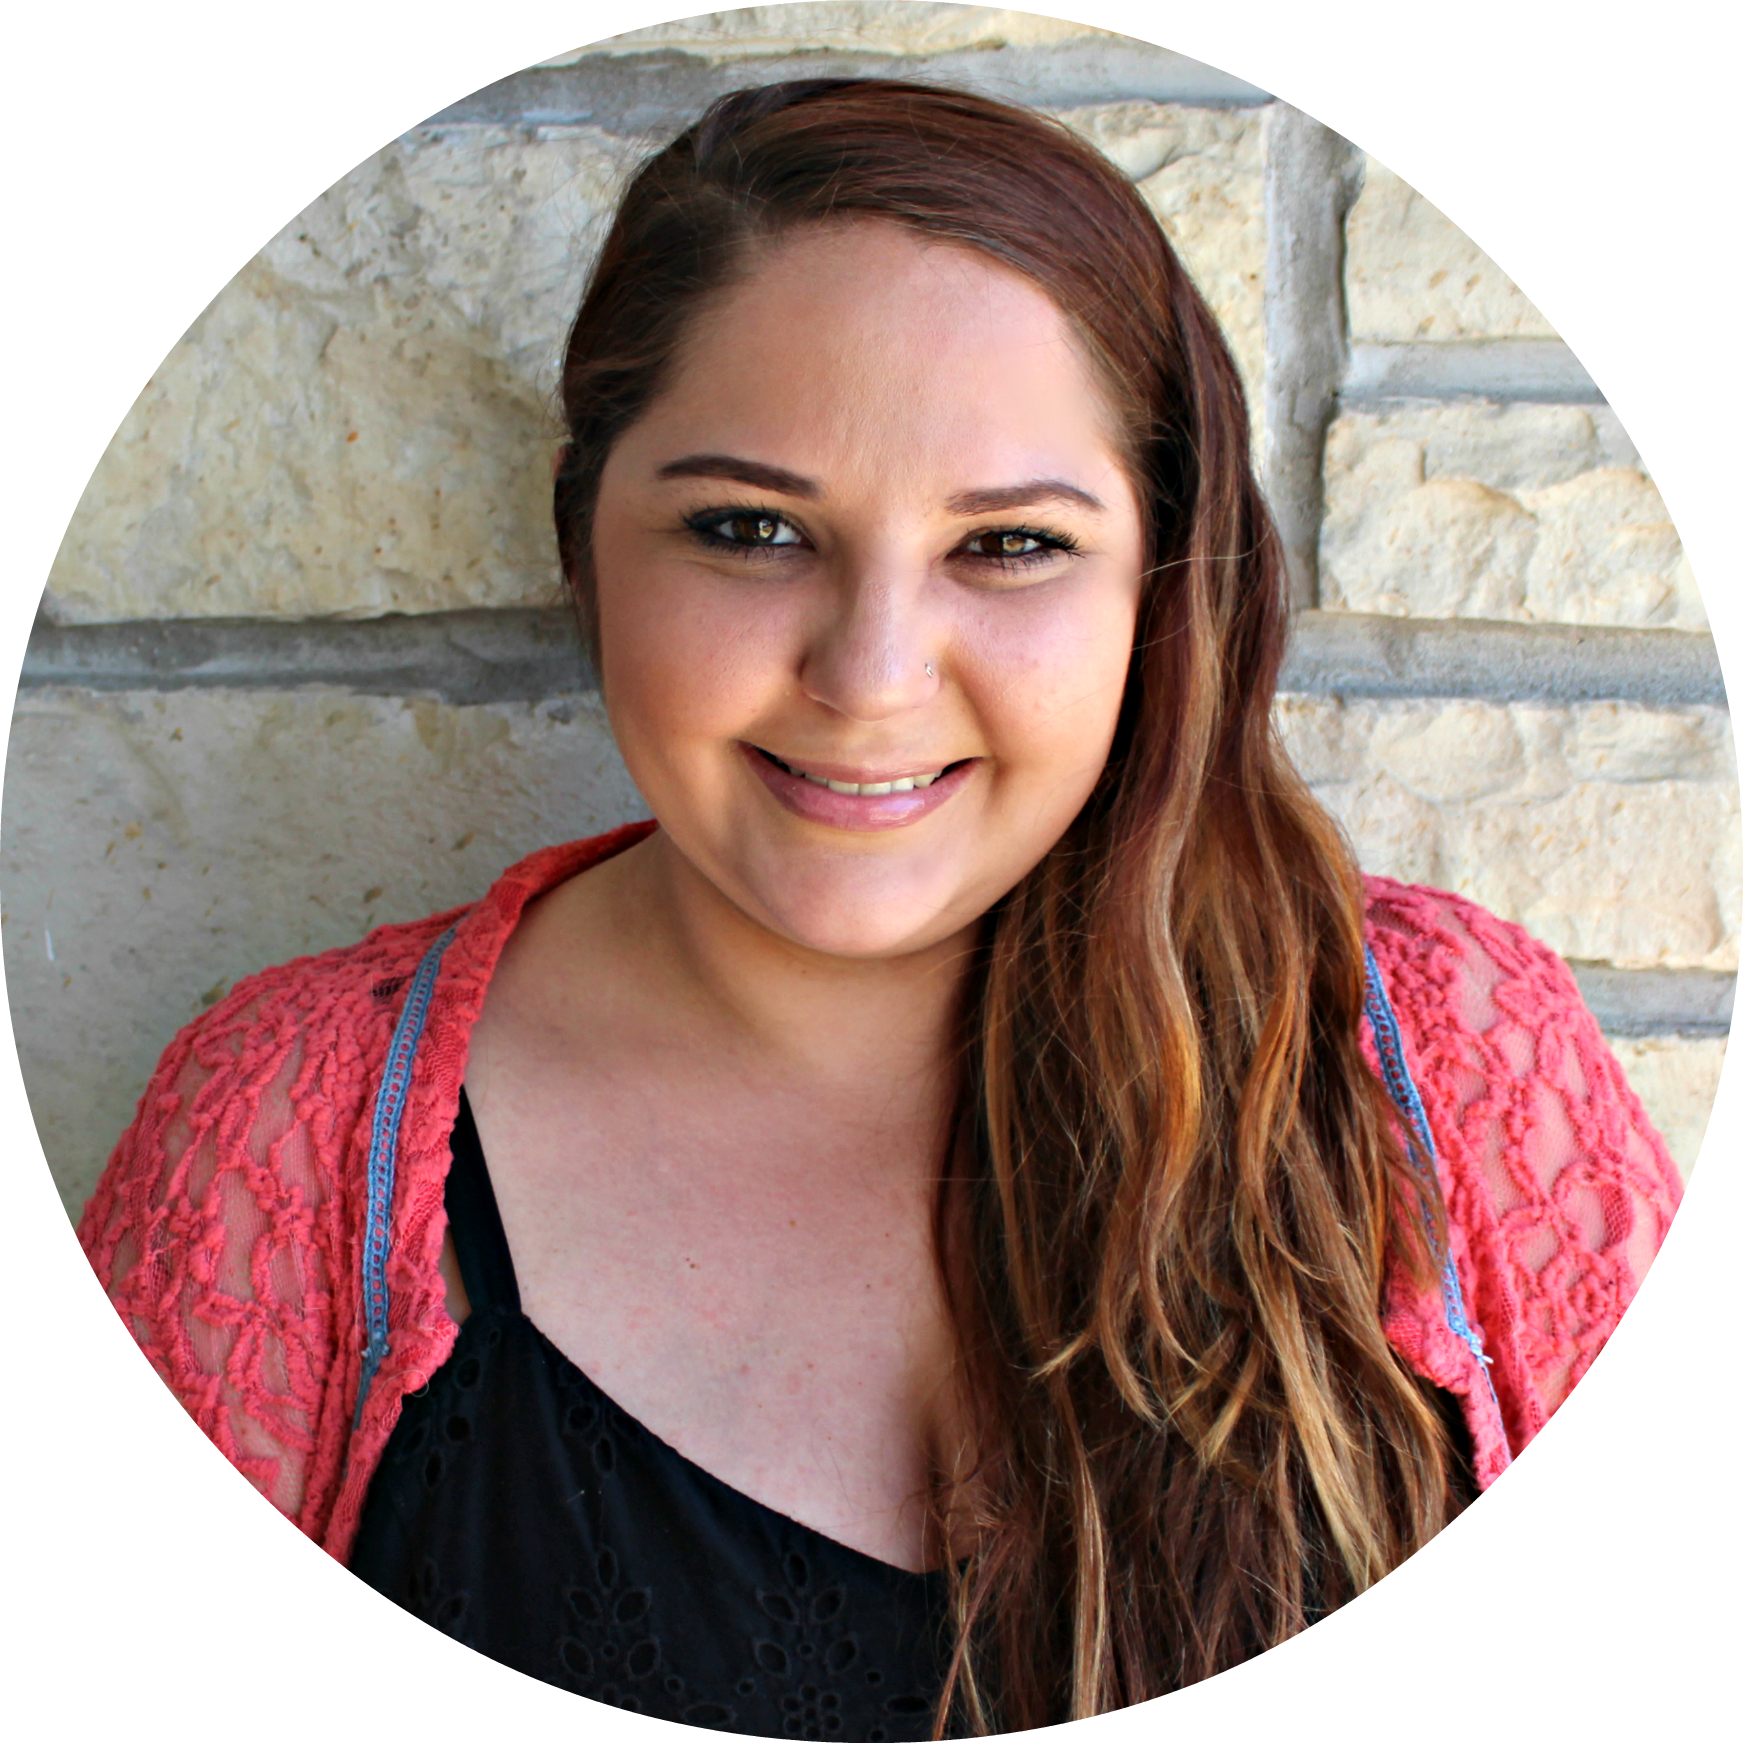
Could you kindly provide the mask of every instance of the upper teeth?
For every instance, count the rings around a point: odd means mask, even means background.
[[[875,796],[926,788],[939,778],[942,770],[902,778],[890,781],[858,784],[824,778],[795,768],[794,773],[800,774],[805,779],[838,794],[860,796]]]
[[[869,798],[878,793],[911,793],[918,786],[931,786],[945,770],[935,768],[931,774],[906,774],[897,781],[868,781],[862,786],[856,786],[850,781],[824,781],[822,774],[807,774],[806,779],[826,788],[833,793],[858,793],[863,798]],[[795,774],[805,774],[803,769],[794,769]]]

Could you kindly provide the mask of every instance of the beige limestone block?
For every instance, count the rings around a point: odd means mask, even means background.
[[[216,298],[160,367],[107,450],[75,514],[51,575],[44,607],[59,622],[216,615],[294,617],[549,603],[557,596],[554,548],[549,523],[550,399],[564,335],[602,219],[635,152],[623,142],[587,129],[550,129],[537,136],[466,128],[399,140],[352,172],[283,230]]]
[[[1258,449],[1257,427],[1264,400],[1264,291],[1266,256],[1263,119],[1258,110],[1208,108],[1136,101],[1061,112],[1060,118],[1099,149],[1131,177],[1165,229],[1228,338],[1248,393]]]
[[[1639,1096],[1649,1119],[1663,1138],[1685,1181],[1693,1170],[1716,1096],[1726,1048],[1723,1037],[1652,1036],[1648,1037],[1605,1037],[1635,1093]]]
[[[1531,302],[1476,244],[1403,180],[1369,156],[1366,163],[1362,189],[1347,218],[1345,283],[1351,339],[1359,341],[1428,342],[1503,337],[1554,338],[1558,336]]]
[[[1073,40],[1114,34],[1084,24],[1015,10],[975,6],[906,3],[902,0],[803,0],[794,4],[747,7],[697,15],[624,33],[553,58],[541,65],[562,66],[601,52],[625,54],[676,48],[715,59],[819,50],[896,55],[929,55],[997,47],[1042,47]]]
[[[502,867],[544,843],[591,834],[646,812],[618,759],[596,698],[575,695],[535,704],[456,707],[313,690],[280,693],[178,692],[97,697],[76,691],[27,693],[15,717],[8,752],[0,860],[6,902],[0,923],[12,1020],[32,1113],[70,1214],[80,1206],[172,1034],[246,972],[357,939],[374,925],[440,910],[478,896]]]
[[[466,127],[411,134],[362,164],[295,219],[214,300],[154,375],[102,459],[70,525],[44,595],[49,618],[69,623],[198,616],[302,617],[549,604],[558,596],[548,501],[554,394],[562,344],[594,249],[640,146],[586,127],[521,131]],[[1256,400],[1262,357],[1263,210],[1258,125],[1248,113],[1140,104],[1074,113],[1074,122],[1140,179],[1230,332]]]
[[[1638,471],[1606,468],[1540,490],[1521,492],[1518,500],[1539,529],[1525,574],[1525,615],[1539,621],[1612,622],[1704,628],[1705,614],[1678,533],[1655,486]]]
[[[1727,714],[1716,708],[1653,710],[1606,702],[1567,708],[1475,702],[1341,702],[1290,696],[1279,701],[1278,718],[1288,748],[1312,789],[1348,832],[1365,870],[1455,891],[1522,925],[1564,957],[1625,965],[1736,969],[1743,890],[1743,848],[1734,753]]]
[[[1414,405],[1383,411],[1347,411],[1328,431],[1325,467],[1326,507],[1320,546],[1320,599],[1327,608],[1398,615],[1698,629],[1707,623],[1694,578],[1664,504],[1617,419],[1607,407],[1478,404]]]

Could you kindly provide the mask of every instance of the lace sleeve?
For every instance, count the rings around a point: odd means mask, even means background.
[[[1438,1146],[1461,1284],[1488,1341],[1494,1384],[1517,1452],[1584,1374],[1624,1311],[1662,1243],[1682,1190],[1674,1164],[1587,1010],[1567,965],[1524,931],[1453,895],[1370,878],[1370,935],[1402,1025],[1408,1057]]]
[[[324,1081],[333,1065],[332,1037],[313,1036],[294,984],[268,975],[246,984],[177,1037],[161,1062],[81,1219],[79,1237],[108,1295],[157,1371],[216,1445],[277,1507],[306,1529],[316,1528],[340,1451],[346,1339],[336,1336],[345,1290],[335,1288],[334,1267],[344,1245],[339,1227],[338,1152],[345,1139]]]

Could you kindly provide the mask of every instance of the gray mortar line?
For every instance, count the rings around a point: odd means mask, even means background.
[[[1411,399],[1514,401],[1569,404],[1603,404],[1604,397],[1571,350],[1560,341],[1504,339],[1478,341],[1402,344],[1359,343],[1352,346],[1340,396],[1344,406],[1359,407]]]
[[[1582,996],[1606,1035],[1614,1037],[1677,1036],[1693,1038],[1728,1036],[1731,1026],[1737,977],[1730,973],[1696,969],[1628,969],[1595,962],[1570,962]]]
[[[1294,605],[1311,609],[1318,597],[1318,548],[1324,504],[1324,444],[1345,367],[1344,218],[1357,190],[1360,157],[1346,141],[1310,117],[1281,103],[1266,112],[1264,181],[1267,249],[1264,295],[1265,357],[1262,480],[1283,546]]]
[[[523,701],[588,692],[596,687],[569,611],[560,609],[483,609],[359,619],[266,620],[252,619],[135,620],[99,625],[55,626],[39,622],[32,632],[21,675],[21,689],[61,686],[104,691],[199,689],[269,690],[328,685],[374,695],[427,695],[456,704]]]
[[[1228,74],[1162,48],[1118,38],[1092,38],[1045,47],[994,47],[932,55],[898,55],[820,50],[714,59],[674,49],[587,56],[565,67],[526,69],[468,95],[431,117],[417,131],[463,125],[522,126],[585,125],[631,139],[663,140],[693,119],[715,98],[733,90],[782,79],[822,77],[907,77],[965,88],[1034,107],[1064,108],[1135,99],[1213,107],[1245,107],[1269,102],[1268,94]]]
[[[1280,685],[1285,691],[1322,697],[1392,699],[1437,698],[1563,704],[1614,700],[1650,707],[1727,706],[1723,678],[1713,637],[1705,632],[1453,619],[1413,619],[1315,610],[1298,614]]]
[[[37,623],[24,660],[20,688],[69,687],[111,692],[192,688],[277,689],[327,685],[378,695],[428,695],[450,703],[523,702],[590,691],[595,686],[567,609],[483,609],[361,619],[178,619],[72,626]],[[1621,701],[1656,707],[1726,704],[1723,681],[1712,636],[1689,631],[1407,618],[1310,610],[1297,614],[1280,686],[1287,692],[1328,698],[1445,699],[1559,703]]]

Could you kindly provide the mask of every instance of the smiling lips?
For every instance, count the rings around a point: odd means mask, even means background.
[[[908,775],[888,780],[858,783],[839,780],[799,768],[780,759],[765,751],[761,753],[791,775],[795,775],[838,794],[869,797],[926,788],[934,783],[951,764],[929,772]]]
[[[966,781],[979,759],[970,758],[933,768],[869,781],[853,781],[789,763],[760,748],[746,744],[743,750],[765,784],[786,809],[808,819],[837,827],[860,830],[878,830],[904,826],[937,808]]]

